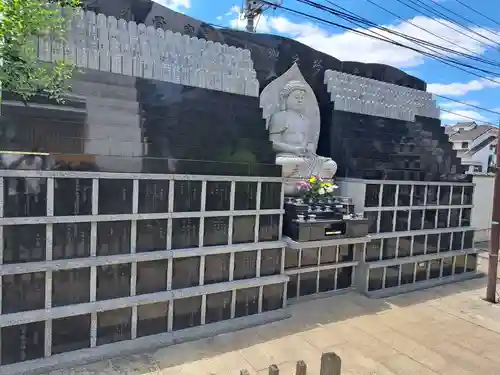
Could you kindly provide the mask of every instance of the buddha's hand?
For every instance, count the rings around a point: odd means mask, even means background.
[[[315,155],[316,148],[314,144],[310,143],[309,145],[308,143],[306,150],[307,150],[307,154],[313,156],[311,155]]]
[[[309,153],[307,147],[298,147],[297,150],[299,156],[305,156],[309,155]]]

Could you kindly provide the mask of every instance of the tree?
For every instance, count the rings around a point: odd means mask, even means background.
[[[63,61],[57,61],[53,63],[40,62],[37,57],[37,37],[49,37],[56,41],[64,41],[67,28],[68,17],[63,18],[61,8],[66,13],[71,14],[80,4],[80,0],[0,0],[0,79],[2,90],[9,91],[20,96],[25,102],[35,95],[42,94],[59,102],[63,101],[63,93],[68,89],[67,80],[71,78],[74,70],[73,65]]]

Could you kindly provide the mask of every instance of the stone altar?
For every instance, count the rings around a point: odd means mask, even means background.
[[[273,144],[273,149],[277,152],[276,163],[283,167],[283,177],[291,179],[285,186],[285,195],[297,195],[297,190],[294,179],[303,179],[314,175],[326,179],[330,179],[336,174],[337,164],[332,159],[316,155],[320,131],[320,115],[319,106],[315,94],[302,75],[296,63],[294,63],[291,68],[264,88],[260,96],[260,103],[269,133],[270,140]]]

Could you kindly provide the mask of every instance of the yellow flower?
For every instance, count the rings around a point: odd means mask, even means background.
[[[309,182],[311,183],[315,183],[317,181],[316,178],[317,177],[312,176],[311,178],[310,176]]]

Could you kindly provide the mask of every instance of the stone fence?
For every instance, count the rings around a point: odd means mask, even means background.
[[[132,76],[146,78],[244,95],[257,97],[259,93],[259,86],[249,50],[201,39],[159,28],[100,14],[90,11],[79,10],[69,15],[64,9],[60,11],[68,20],[68,34],[65,41],[59,40],[50,37],[42,37],[37,40],[38,58],[43,61],[52,62],[63,60],[82,68],[94,69]]]

